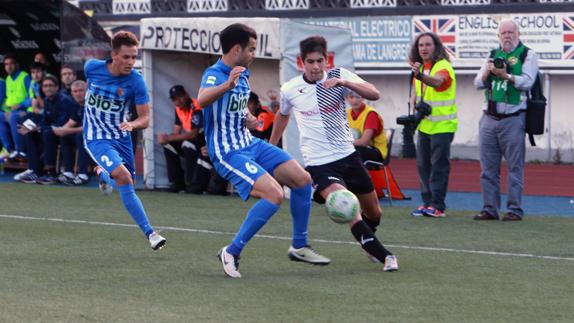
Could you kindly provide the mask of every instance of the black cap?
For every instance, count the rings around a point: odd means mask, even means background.
[[[172,87],[171,87],[169,91],[169,97],[172,99],[177,96],[185,95],[186,93],[185,88],[181,85],[176,85]]]

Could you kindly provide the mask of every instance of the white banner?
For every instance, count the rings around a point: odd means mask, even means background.
[[[439,16],[413,16],[414,35],[424,32],[433,32],[440,37],[447,50],[454,59],[455,66],[461,66],[478,67],[489,54],[490,50],[500,46],[497,34],[499,23],[502,19],[512,19],[518,23],[521,33],[520,38],[523,43],[534,50],[539,56],[541,66],[574,67],[574,13],[540,13],[536,14],[475,15]]]
[[[279,41],[279,18],[188,18],[184,19],[178,18],[151,18],[141,20],[141,48],[146,49],[193,52],[211,54],[221,54],[221,46],[219,38],[219,32],[232,23],[243,23],[255,29],[258,35],[257,54],[257,58],[276,59],[280,59],[281,55]]]

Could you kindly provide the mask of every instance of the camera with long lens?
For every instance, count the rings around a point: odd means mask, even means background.
[[[506,61],[504,58],[498,57],[494,59],[493,62],[494,67],[498,69],[502,69],[506,67],[507,66]]]
[[[397,124],[405,126],[410,126],[415,129],[423,118],[431,114],[432,108],[430,105],[423,101],[420,102],[415,105],[415,113],[407,115],[399,116],[396,120]]]

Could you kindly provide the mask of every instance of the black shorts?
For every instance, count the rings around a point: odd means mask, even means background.
[[[325,200],[320,196],[320,192],[332,184],[337,183],[342,185],[355,194],[366,194],[372,192],[374,189],[371,179],[367,171],[364,167],[359,153],[356,151],[344,158],[324,165],[311,166],[305,167],[312,177],[315,188],[314,200],[318,203],[324,204]]]

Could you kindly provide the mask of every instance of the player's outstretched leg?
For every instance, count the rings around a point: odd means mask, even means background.
[[[312,191],[311,184],[307,184],[301,187],[291,189],[290,207],[292,218],[293,239],[292,244],[288,250],[288,256],[291,260],[305,262],[317,265],[328,265],[331,260],[317,253],[307,242],[308,225],[311,207],[311,193]]]
[[[354,221],[350,223],[351,231],[356,240],[360,243],[362,248],[366,251],[370,259],[384,264],[383,271],[388,271],[390,272],[398,270],[398,262],[395,256],[388,250],[387,250],[374,234],[377,226],[379,225],[382,212],[375,191],[365,194],[358,194],[357,197],[359,200],[363,213],[358,217],[359,221]]]
[[[107,196],[111,195],[113,191],[113,187],[111,181],[111,179],[109,173],[99,166],[96,166],[95,169],[96,174],[99,184],[99,188],[102,193],[106,196]]]
[[[279,205],[273,203],[266,199],[260,199],[249,211],[245,219],[236,235],[230,245],[222,248],[218,255],[219,258],[222,263],[225,274],[233,278],[241,278],[241,275],[238,270],[239,264],[239,258],[242,251],[245,246],[251,239],[276,212],[279,208]]]
[[[129,172],[124,166],[119,166],[111,173],[118,185],[118,189],[122,203],[134,221],[147,238],[153,250],[160,250],[166,243],[166,239],[153,230],[145,211],[142,202],[136,194],[131,176]]]

